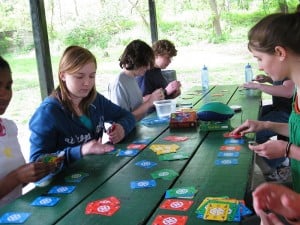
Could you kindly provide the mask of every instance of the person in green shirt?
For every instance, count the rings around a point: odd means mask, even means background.
[[[283,79],[287,77],[294,82],[296,87],[291,114],[288,123],[280,123],[276,122],[248,120],[232,131],[233,135],[239,133],[243,135],[247,133],[256,132],[263,130],[270,130],[279,134],[289,137],[289,141],[279,140],[270,140],[261,144],[253,145],[249,145],[249,149],[253,151],[260,156],[270,159],[285,157],[291,158],[291,166],[293,185],[294,191],[300,193],[300,101],[300,92],[298,89],[300,85],[300,13],[285,14],[279,13],[268,15],[251,28],[248,34],[248,48],[258,62],[259,69],[263,71],[275,81]],[[282,223],[277,223],[275,214],[269,215],[270,212],[274,212],[293,221],[291,224],[300,224],[298,220],[300,217],[300,211],[298,210],[299,217],[291,218],[286,214],[287,210],[276,211],[276,202],[267,204],[263,204],[264,198],[255,199],[255,205],[259,201],[261,206],[256,213],[262,218],[266,219],[262,224],[284,224]],[[274,198],[281,198],[280,192],[273,192],[269,187],[269,191]]]

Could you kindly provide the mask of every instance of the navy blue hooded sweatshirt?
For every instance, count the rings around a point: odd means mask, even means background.
[[[81,145],[93,139],[97,138],[97,129],[101,128],[104,122],[113,122],[121,124],[124,130],[126,135],[134,128],[136,122],[134,116],[128,111],[123,109],[101,95],[98,92],[95,101],[88,107],[89,117],[93,125],[93,130],[90,130],[83,125],[78,116],[74,115],[61,104],[57,98],[50,96],[45,98],[30,120],[29,127],[31,131],[30,142],[30,161],[36,161],[42,154],[58,153],[64,150],[65,163],[69,164],[81,158]]]

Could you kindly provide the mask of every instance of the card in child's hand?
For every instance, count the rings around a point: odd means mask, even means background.
[[[234,134],[230,132],[227,132],[222,135],[226,138],[230,138],[239,139],[243,137],[240,133]]]

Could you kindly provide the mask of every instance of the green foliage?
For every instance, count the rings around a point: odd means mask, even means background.
[[[12,40],[8,37],[1,37],[0,40],[0,55],[2,55],[8,53],[9,47],[10,46],[12,45]]]

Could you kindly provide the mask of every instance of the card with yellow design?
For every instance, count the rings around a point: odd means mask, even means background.
[[[224,221],[226,221],[228,216],[229,206],[229,204],[217,203],[211,203],[207,205],[206,210],[204,215],[204,219],[207,220]]]

